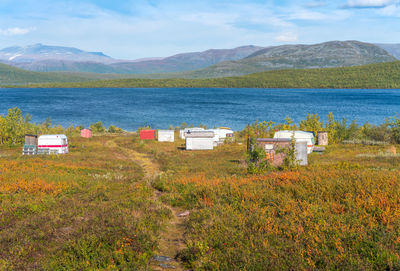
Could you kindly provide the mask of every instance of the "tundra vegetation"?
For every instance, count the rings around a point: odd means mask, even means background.
[[[332,88],[355,89],[396,89],[400,88],[400,61],[395,62],[374,64],[351,67],[310,69],[294,69],[278,70],[249,74],[249,75],[219,78],[197,79],[172,78],[168,79],[145,79],[141,78],[133,79],[99,80],[95,81],[68,83],[53,81],[49,83],[24,85],[24,87],[41,87],[45,88],[60,87],[89,88],[174,88],[178,87],[185,88],[320,88],[327,89]],[[20,87],[22,86],[7,84],[11,87]],[[4,87],[7,83],[0,83]]]
[[[183,268],[198,270],[321,270],[333,269],[350,270],[400,270],[400,175],[399,116],[391,117],[382,125],[358,124],[344,120],[336,121],[331,113],[328,123],[323,123],[317,116],[310,114],[298,125],[305,130],[321,129],[330,131],[330,145],[323,154],[312,153],[309,157],[309,166],[283,169],[268,168],[265,172],[248,173],[245,142],[248,135],[272,136],[275,129],[299,129],[288,116],[285,123],[255,122],[236,134],[236,141],[218,147],[213,151],[188,152],[183,150],[183,140],[165,144],[153,140],[141,141],[136,133],[115,133],[95,132],[93,139],[80,138],[75,131],[70,134],[70,154],[62,156],[21,156],[21,142],[25,131],[48,131],[67,132],[69,128],[40,124],[34,125],[16,109],[12,110],[0,119],[1,127],[11,127],[10,122],[16,124],[16,140],[10,140],[10,135],[2,133],[0,149],[0,270],[40,269],[45,270],[148,270],[154,267],[153,256],[158,255],[164,232],[170,226],[174,211],[190,210],[190,215],[182,221],[185,246],[178,255]],[[154,178],[148,178],[154,170],[160,171]],[[8,117],[16,112],[19,118]],[[28,130],[38,126],[42,130]]]

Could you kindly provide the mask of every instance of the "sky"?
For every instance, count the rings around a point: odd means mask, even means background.
[[[74,47],[87,51],[100,51],[112,57],[122,59],[135,59],[149,57],[163,57],[185,52],[203,51],[209,49],[232,48],[245,45],[269,46],[285,44],[309,44],[337,40],[356,40],[375,43],[400,43],[400,0],[338,0],[334,1],[316,0],[190,0],[23,0],[0,0],[0,48],[12,46],[25,46],[38,43],[52,45]]]

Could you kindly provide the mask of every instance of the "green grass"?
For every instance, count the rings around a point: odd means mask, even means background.
[[[129,87],[136,88],[177,88],[175,87],[190,88],[202,87],[209,88],[364,88],[391,89],[400,88],[400,61],[395,62],[375,64],[353,67],[297,70],[282,70],[263,72],[244,76],[209,79],[124,79],[95,81],[76,83],[64,83],[34,84],[26,85],[26,87],[38,87],[42,88],[59,87],[86,88],[125,88]]]

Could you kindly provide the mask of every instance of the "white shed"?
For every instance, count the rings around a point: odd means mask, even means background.
[[[187,128],[180,130],[180,137],[181,139],[185,139],[186,134],[192,132],[200,131],[204,131],[206,129],[198,127],[193,127],[191,128]]]
[[[158,141],[161,142],[174,142],[174,130],[158,130]]]
[[[213,137],[214,139],[214,133],[209,131],[195,131],[190,133],[186,134],[186,150],[213,150],[214,144]]]

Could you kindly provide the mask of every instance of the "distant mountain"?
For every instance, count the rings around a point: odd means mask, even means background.
[[[56,46],[51,46],[39,44],[29,45],[31,46],[21,47],[17,46],[5,48],[0,51],[0,60],[12,63],[30,63],[51,60],[53,61],[58,60],[63,61],[84,62],[88,62],[111,63],[117,61],[106,55],[100,52],[87,52],[76,48]]]
[[[201,70],[196,71],[184,74],[186,78],[196,78],[219,77],[234,76],[247,74],[271,70],[288,69],[300,69],[323,68],[355,66],[375,63],[396,61],[396,59],[385,50],[375,45],[356,41],[333,41],[324,43],[312,45],[288,45],[269,47],[258,51],[241,60],[222,62]]]
[[[146,58],[134,60],[117,60],[98,52],[86,52],[75,48],[54,46],[50,46],[39,44],[25,47],[11,47],[0,50],[0,62],[18,67],[26,70],[44,72],[62,71],[81,72],[104,73],[131,74],[149,74],[158,73],[181,72],[200,69],[224,61],[241,59],[263,48],[255,46],[245,46],[232,49],[213,49],[202,52],[197,52],[180,54],[165,58]]]
[[[376,45],[385,50],[390,54],[394,56],[396,58],[400,60],[400,44],[376,44]]]
[[[202,52],[185,53],[176,55],[159,60],[142,61],[133,63],[132,62],[120,63],[114,63],[110,65],[117,71],[121,73],[146,74],[160,73],[181,72],[194,70],[204,68],[217,63],[230,60],[238,60],[246,57],[264,48],[263,47],[253,46],[244,46],[232,49],[212,49]]]
[[[99,62],[85,61],[75,61],[65,60],[49,59],[47,60],[43,60],[30,62],[12,63],[7,62],[9,64],[25,70],[40,72],[80,72],[99,73],[103,74],[114,73],[118,73],[115,69],[108,64]]]
[[[10,47],[0,50],[0,62],[31,71],[46,72],[58,72],[91,73],[104,74],[104,78],[109,77],[105,74],[119,74],[124,77],[167,78],[175,77],[186,78],[201,78],[235,76],[271,70],[288,69],[292,68],[299,69],[321,68],[354,66],[366,64],[395,61],[395,56],[400,57],[400,45],[381,44],[377,45],[355,41],[332,41],[324,43],[311,45],[287,45],[270,47],[244,46],[231,49],[212,49],[205,51],[179,54],[164,58],[149,58],[134,60],[120,60],[112,58],[100,52],[88,52],[75,48],[55,46],[50,46],[39,44],[23,47]]]

